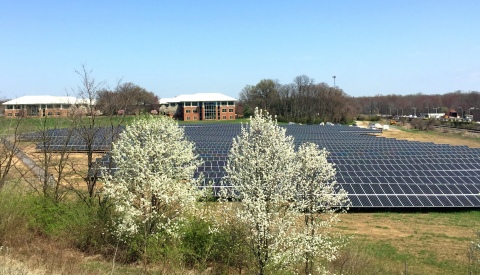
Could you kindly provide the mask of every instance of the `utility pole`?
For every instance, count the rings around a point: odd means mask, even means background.
[[[332,87],[336,88],[336,82],[335,84],[336,76],[335,75],[333,76],[332,77],[334,81],[334,86]]]

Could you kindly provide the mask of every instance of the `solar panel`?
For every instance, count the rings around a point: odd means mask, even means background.
[[[326,148],[330,153],[328,160],[334,164],[337,171],[337,183],[348,192],[352,208],[409,208],[413,207],[432,208],[452,207],[475,208],[480,207],[480,149],[440,144],[416,142],[378,137],[379,131],[375,130],[344,126],[292,125],[285,125],[286,133],[295,137],[295,145],[299,146],[302,142],[312,142],[318,144],[320,148]],[[205,163],[197,169],[195,176],[202,172],[205,174],[205,186],[212,184],[217,187],[225,175],[225,167],[233,138],[241,133],[241,124],[200,124],[182,126],[187,139],[195,143],[195,152]],[[101,165],[109,164],[110,158],[106,157],[98,160]],[[107,148],[111,144],[101,143]],[[218,192],[219,188],[213,188],[214,192]]]

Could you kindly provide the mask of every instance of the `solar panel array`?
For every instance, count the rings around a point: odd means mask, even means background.
[[[98,127],[91,129],[83,129],[79,128],[71,129],[54,129],[43,132],[35,132],[21,135],[21,139],[25,141],[33,141],[37,142],[36,149],[41,150],[54,151],[88,151],[90,150],[98,152],[106,152],[110,150],[112,142],[117,139],[119,134],[125,127]],[[90,144],[92,148],[88,148]]]
[[[330,152],[328,160],[334,163],[337,171],[336,179],[340,186],[348,192],[352,208],[411,208],[415,207],[446,208],[473,208],[480,207],[480,150],[461,146],[455,146],[391,139],[375,136],[380,131],[347,126],[285,125],[288,134],[293,136],[297,146],[304,142],[313,142]],[[224,169],[232,143],[232,139],[241,132],[241,124],[203,124],[184,126],[186,137],[196,144],[196,153],[204,161],[195,174],[204,173],[207,184],[211,182],[214,186],[218,186],[225,175]],[[104,166],[110,165],[108,155],[100,160]]]

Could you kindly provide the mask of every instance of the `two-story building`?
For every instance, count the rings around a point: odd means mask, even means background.
[[[161,112],[171,115],[178,119],[186,121],[209,120],[232,120],[236,119],[235,111],[235,105],[236,99],[219,93],[195,93],[197,94],[180,95],[173,98],[165,98],[160,100]]]

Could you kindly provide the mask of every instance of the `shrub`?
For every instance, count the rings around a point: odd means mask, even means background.
[[[68,246],[72,245],[83,251],[93,253],[97,253],[103,250],[107,240],[108,236],[104,234],[108,218],[102,209],[99,205],[89,206],[81,201],[77,200],[66,200],[60,203],[55,203],[51,200],[42,196],[30,196],[27,202],[28,208],[27,215],[29,228],[33,230],[35,233],[43,235],[55,240],[63,242],[63,244]]]
[[[240,272],[244,269],[252,262],[248,259],[247,247],[245,246],[246,234],[244,230],[236,223],[228,223],[217,229],[213,223],[196,217],[193,217],[182,227],[181,249],[185,265],[190,268],[204,269],[208,266],[212,266],[215,272],[222,273],[226,273],[227,270],[234,269]]]
[[[3,189],[0,193],[0,247],[5,243],[11,244],[20,241],[24,241],[28,238],[27,229],[28,220],[25,214],[27,211],[26,197],[11,190]]]

